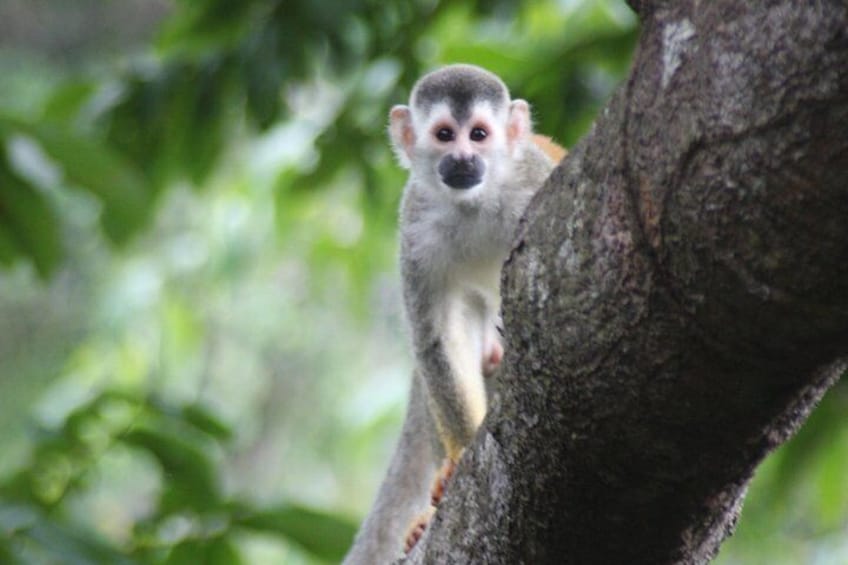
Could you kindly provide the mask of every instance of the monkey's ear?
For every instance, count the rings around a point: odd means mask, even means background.
[[[532,132],[532,128],[529,105],[525,100],[519,99],[515,99],[510,103],[507,131],[508,140],[511,145],[526,139]]]
[[[415,134],[412,121],[410,108],[404,105],[397,105],[391,108],[390,115],[389,132],[394,151],[402,167],[409,169],[411,165],[412,148],[415,142]]]

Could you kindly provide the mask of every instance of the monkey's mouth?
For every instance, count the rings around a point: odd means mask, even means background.
[[[442,182],[452,189],[463,190],[469,189],[481,183],[482,179],[482,176],[478,174],[456,173],[450,174],[442,177]]]

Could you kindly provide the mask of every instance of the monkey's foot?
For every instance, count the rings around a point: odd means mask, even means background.
[[[408,528],[404,543],[404,554],[408,554],[415,546],[424,534],[431,518],[435,511],[435,507],[431,506],[428,510],[422,513],[414,519]]]
[[[434,507],[438,507],[444,495],[448,482],[454,473],[456,466],[456,462],[450,458],[446,458],[442,466],[437,474],[431,489],[431,505]]]
[[[435,512],[443,497],[448,483],[456,468],[456,462],[450,458],[446,458],[438,472],[432,486],[430,495],[431,501],[429,508],[414,519],[408,528],[404,543],[404,553],[408,554],[420,540],[427,528],[430,520]]]

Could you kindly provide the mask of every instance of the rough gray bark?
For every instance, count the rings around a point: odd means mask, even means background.
[[[630,76],[600,116],[593,130],[572,152],[531,204],[504,274],[504,310],[507,352],[498,397],[472,447],[468,449],[427,534],[408,558],[410,563],[703,563],[715,555],[722,540],[732,532],[748,481],[759,461],[797,429],[843,369],[848,350],[848,8],[842,0],[749,2],[725,0],[667,2],[630,0],[642,17],[643,31]]]

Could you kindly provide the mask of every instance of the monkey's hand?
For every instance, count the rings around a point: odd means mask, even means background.
[[[439,505],[443,497],[449,481],[453,475],[456,468],[456,462],[450,458],[446,458],[442,466],[438,472],[431,488],[431,502],[429,508],[414,519],[410,525],[405,537],[404,548],[404,553],[408,554],[422,537],[436,509]]]
[[[484,349],[482,361],[482,373],[485,378],[492,377],[500,365],[504,352],[503,348],[499,341],[495,340]]]
[[[446,291],[438,287],[432,276],[423,274],[423,264],[409,264],[404,268],[405,292],[418,369],[425,383],[429,398],[429,406],[438,436],[448,457],[458,461],[461,452],[472,440],[486,413],[487,399],[481,363],[483,356],[489,357],[490,343],[497,341],[497,336],[492,336],[481,343],[478,327],[482,321],[470,316],[465,293],[456,290]],[[411,284],[411,280],[417,281],[417,286]]]

